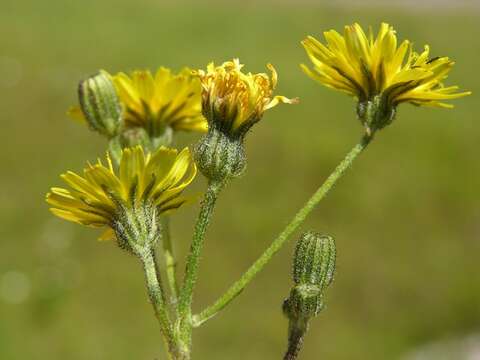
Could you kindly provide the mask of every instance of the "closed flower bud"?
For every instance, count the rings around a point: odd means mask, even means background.
[[[313,232],[308,232],[303,234],[297,244],[294,256],[293,269],[293,280],[296,285],[313,285],[318,287],[321,292],[332,282],[335,268],[336,250],[334,239],[329,236],[323,235]]]
[[[286,316],[297,320],[299,319],[303,319],[307,320],[317,315],[321,310],[323,306],[322,299],[322,295],[319,287],[315,285],[298,285],[293,287],[290,293],[290,297],[285,301],[283,310]]]
[[[284,301],[283,307],[283,311],[289,320],[288,341],[288,348],[284,359],[291,360],[296,359],[303,343],[304,336],[308,329],[310,319],[316,316],[323,309],[323,294],[325,290],[332,282],[335,269],[336,252],[335,243],[332,237],[318,234],[313,232],[308,232],[302,235],[296,246],[293,263],[293,277],[294,285],[290,292],[289,298]]]
[[[78,92],[80,107],[87,122],[92,129],[110,138],[116,135],[122,116],[122,108],[114,84],[110,75],[104,71],[100,71],[98,74],[80,82]]]

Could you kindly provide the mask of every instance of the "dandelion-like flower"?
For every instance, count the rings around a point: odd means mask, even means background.
[[[156,136],[168,126],[174,130],[197,131],[203,132],[207,130],[207,124],[201,113],[201,89],[198,79],[191,74],[191,70],[186,68],[177,74],[173,74],[168,68],[160,67],[154,76],[150,71],[143,71],[139,70],[132,72],[131,76],[124,73],[117,74],[114,78],[121,100],[125,104],[126,110],[125,121],[127,125],[144,127]]]
[[[132,242],[142,241],[142,234],[146,237],[154,235],[158,232],[152,230],[157,226],[157,217],[180,207],[187,200],[181,193],[191,183],[196,174],[196,167],[187,148],[179,152],[174,149],[162,147],[152,154],[145,154],[141,146],[133,148],[128,148],[123,151],[118,171],[116,172],[108,154],[106,166],[100,160],[95,164],[88,164],[82,176],[70,171],[60,176],[69,185],[70,189],[53,187],[47,195],[46,201],[52,206],[51,212],[61,218],[81,224],[93,227],[107,227],[107,231],[102,235],[100,239],[117,238],[121,247],[132,248]]]
[[[251,127],[262,118],[265,111],[274,107],[280,103],[292,104],[297,102],[297,99],[290,99],[283,96],[273,95],[278,79],[277,73],[272,65],[268,63],[267,68],[272,72],[271,77],[264,73],[255,74],[242,72],[243,65],[236,59],[225,62],[220,66],[215,66],[213,62],[208,65],[206,70],[199,70],[195,73],[200,78],[202,86],[202,111],[208,122],[208,132],[195,148],[195,158],[201,171],[208,179],[220,181],[240,175],[245,168],[246,164],[243,143],[244,136]]]
[[[297,99],[290,99],[283,96],[273,96],[273,92],[277,84],[278,76],[274,66],[268,63],[267,67],[271,72],[271,78],[265,73],[259,73],[255,74],[242,72],[243,64],[240,64],[239,59],[225,62],[220,66],[215,66],[213,62],[208,65],[206,70],[198,70],[197,74],[201,80],[203,112],[210,126],[216,127],[231,134],[243,134],[255,123],[261,119],[265,111],[274,107],[280,103],[296,103]]]
[[[126,128],[143,128],[153,137],[162,135],[168,127],[177,132],[178,130],[206,132],[207,128],[207,123],[201,113],[201,87],[198,79],[192,75],[192,71],[186,68],[176,75],[169,69],[160,67],[155,74],[145,70],[136,70],[129,75],[122,72],[112,76],[120,101],[124,108],[123,122]],[[74,118],[82,121],[85,117],[79,106],[70,108],[69,114]]]
[[[421,106],[452,107],[454,106],[443,101],[459,98],[470,94],[470,92],[457,92],[458,86],[445,87],[442,83],[455,63],[447,57],[429,57],[430,51],[428,45],[420,55],[412,50],[412,43],[406,39],[397,47],[397,38],[393,27],[385,23],[381,24],[379,31],[375,39],[370,28],[368,37],[358,23],[346,26],[343,36],[334,30],[325,32],[326,45],[310,36],[301,42],[313,64],[313,70],[302,64],[302,68],[307,75],[328,87],[344,92],[357,98],[359,102],[358,111],[360,117],[369,130],[380,129],[390,123],[394,118],[396,106],[406,102]]]

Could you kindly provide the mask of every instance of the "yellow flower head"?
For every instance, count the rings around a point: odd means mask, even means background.
[[[127,125],[144,127],[155,135],[167,126],[175,130],[198,131],[206,131],[207,124],[201,113],[201,89],[198,79],[192,76],[191,70],[185,69],[178,74],[174,74],[168,69],[161,66],[154,76],[150,71],[135,71],[129,76],[124,73],[115,74],[114,81],[119,92],[120,100],[125,104],[126,110],[125,121]]]
[[[203,132],[207,130],[207,124],[201,113],[201,87],[198,79],[191,74],[191,70],[185,69],[175,75],[168,68],[160,67],[154,76],[149,70],[137,70],[128,75],[124,73],[119,73],[112,77],[116,87],[121,102],[124,108],[124,123],[126,127],[140,127],[145,129],[150,135],[155,136],[161,135],[168,126],[174,130],[197,131]],[[74,118],[80,120],[84,118],[81,107],[74,107],[69,110],[69,114]]]
[[[345,27],[343,36],[333,29],[324,33],[326,41],[325,45],[309,35],[302,43],[313,65],[313,70],[302,64],[302,68],[307,75],[328,87],[345,92],[355,97],[361,102],[369,101],[380,95],[385,103],[394,107],[403,102],[409,102],[416,105],[421,105],[443,107],[453,107],[442,101],[459,98],[470,94],[470,92],[457,92],[458,86],[444,87],[442,83],[455,63],[447,57],[429,57],[429,47],[425,46],[424,51],[420,54],[413,51],[411,41],[405,40],[398,46],[395,30],[389,25],[383,22],[375,39],[370,28],[368,37],[358,23]]]
[[[272,72],[271,77],[264,73],[255,74],[242,72],[242,65],[237,58],[233,60],[225,62],[220,66],[216,66],[211,62],[207,67],[207,71],[199,70],[195,73],[200,77],[202,88],[203,113],[211,125],[230,133],[244,133],[255,123],[260,120],[264,112],[280,103],[295,103],[297,99],[289,99],[283,96],[272,96],[277,83],[277,73],[272,65],[268,63],[267,68]]]
[[[181,206],[187,200],[181,195],[185,187],[191,183],[196,174],[196,167],[187,148],[178,153],[177,150],[161,147],[155,153],[145,155],[142,147],[138,146],[134,148],[128,148],[123,151],[117,174],[108,155],[106,167],[100,160],[94,165],[88,164],[82,176],[70,171],[60,176],[72,189],[67,189],[55,187],[47,194],[46,200],[52,207],[50,211],[61,218],[81,224],[94,227],[108,227],[109,229],[104,237],[112,235],[112,230],[118,231],[118,223],[124,221],[125,214],[138,212],[138,209],[149,208],[154,217],[160,214],[164,214]]]

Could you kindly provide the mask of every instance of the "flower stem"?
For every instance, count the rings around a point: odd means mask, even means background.
[[[167,281],[169,285],[170,290],[171,302],[175,307],[177,306],[178,290],[178,286],[176,276],[176,267],[177,263],[174,254],[173,245],[171,239],[170,226],[170,222],[168,217],[161,217],[161,226],[162,236],[161,238],[163,253],[165,260],[166,273],[167,277]]]
[[[305,334],[308,328],[308,323],[304,322],[301,327],[295,326],[290,325],[287,350],[284,356],[283,360],[295,360],[298,356],[303,344]]]
[[[251,266],[217,301],[199,314],[193,317],[193,325],[196,327],[214,316],[240,294],[248,284],[264,267],[286,242],[291,234],[302,224],[308,215],[315,207],[327,194],[350,166],[358,155],[365,149],[372,139],[371,135],[364,135],[360,142],[351,149],[351,150],[325,181],[317,190],[301,209],[297,212],[293,219],[258,259]]]
[[[149,298],[154,310],[156,317],[158,321],[169,351],[172,355],[177,352],[177,348],[175,344],[175,339],[172,326],[166,304],[165,295],[159,274],[159,270],[156,263],[153,250],[147,249],[140,257],[143,264]]]
[[[182,288],[180,293],[178,311],[179,312],[180,328],[184,342],[184,346],[188,346],[192,326],[191,323],[191,307],[194,287],[197,279],[200,257],[203,247],[205,234],[218,196],[224,185],[224,182],[211,181],[208,186],[203,199],[197,221],[195,226],[193,238],[186,264],[185,276]]]

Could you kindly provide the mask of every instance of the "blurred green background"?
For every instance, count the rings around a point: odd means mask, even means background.
[[[282,1],[256,2],[164,2],[157,0],[70,0],[27,1],[3,0],[0,13],[0,135],[3,146],[0,157],[0,359],[116,359],[164,359],[157,326],[147,299],[139,263],[110,243],[97,243],[95,231],[50,216],[43,196],[50,186],[62,184],[57,176],[67,169],[80,171],[85,163],[104,153],[104,140],[66,117],[65,110],[76,101],[77,81],[103,67],[112,72],[165,65],[179,70],[182,66],[202,67],[211,60],[219,62],[238,56],[250,71],[261,72],[268,61],[276,65],[280,80],[278,93],[302,98],[298,106],[281,106],[269,112],[247,139],[248,172],[226,190],[219,202],[203,256],[195,306],[198,311],[218,297],[263,250],[357,140],[362,130],[355,118],[352,99],[319,86],[300,72],[298,64],[307,60],[299,43],[308,33],[319,37],[323,31],[357,21],[366,26],[388,21],[396,27],[400,38],[412,39],[418,48],[429,42],[433,55],[447,55],[458,61],[448,81],[473,91],[475,95],[457,101],[455,110],[401,107],[396,123],[384,130],[302,228],[333,234],[338,243],[338,269],[336,280],[328,293],[327,308],[312,325],[301,359],[403,359],[426,344],[471,339],[480,329],[479,235],[480,231],[479,187],[480,183],[478,107],[480,42],[478,38],[479,7],[457,8],[453,0],[437,6],[433,0],[420,7],[364,6],[347,2]],[[289,291],[292,241],[253,283],[225,312],[194,333],[194,359],[280,359],[285,347],[287,324],[279,308]],[[182,259],[187,249],[198,206],[193,205],[178,212],[173,219],[174,240]],[[198,136],[186,133],[178,141],[179,146],[193,144]],[[448,359],[473,359],[454,350]],[[206,185],[199,176],[194,188],[199,192]]]

